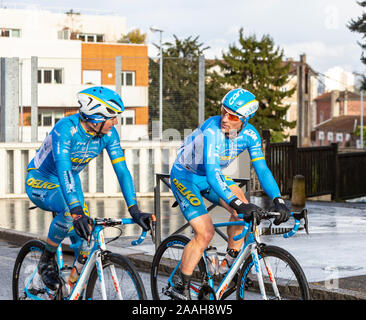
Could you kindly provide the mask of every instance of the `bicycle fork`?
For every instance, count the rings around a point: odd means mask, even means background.
[[[253,245],[251,249],[251,254],[253,263],[255,268],[254,268],[257,278],[259,287],[262,297],[264,300],[268,300],[266,293],[261,266],[259,265],[261,264],[260,260],[258,256],[258,249],[257,245]],[[269,261],[267,257],[263,257],[262,259],[265,267],[275,295],[278,300],[280,300],[281,299],[275,279],[273,275],[272,269],[270,265]]]

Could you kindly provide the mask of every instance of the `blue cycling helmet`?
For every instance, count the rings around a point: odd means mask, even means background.
[[[250,92],[246,90],[241,88],[237,88],[230,91],[226,94],[222,100],[222,105],[226,108],[232,111],[239,116],[244,125],[248,124],[249,119],[253,117],[259,106],[259,104],[254,95]]]
[[[124,110],[124,105],[122,100],[119,94],[112,90],[105,87],[99,86],[91,87],[82,91],[78,92],[78,101],[80,105],[79,113],[82,119],[83,120],[95,123],[103,122],[107,120],[116,116]]]

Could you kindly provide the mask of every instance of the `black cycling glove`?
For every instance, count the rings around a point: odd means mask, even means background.
[[[280,215],[276,217],[273,223],[276,225],[278,225],[284,222],[288,221],[289,217],[290,217],[291,213],[287,206],[286,206],[285,202],[282,198],[278,197],[277,197],[273,199],[274,207],[274,209],[275,211],[280,213]]]
[[[91,220],[84,212],[82,206],[78,206],[73,208],[70,211],[73,221],[73,225],[76,233],[82,238],[86,240],[88,240],[89,235],[90,236],[91,232],[90,228]]]
[[[137,205],[133,205],[128,209],[132,218],[134,221],[136,223],[143,228],[144,231],[148,231],[150,229],[150,225],[149,220],[150,219],[152,215],[147,213],[144,213],[139,210]]]
[[[259,223],[263,213],[263,210],[259,207],[254,204],[250,203],[246,204],[239,199],[235,198],[230,202],[230,206],[239,214],[244,214],[244,221],[248,223],[253,220],[253,216],[254,217],[256,218],[256,222]]]

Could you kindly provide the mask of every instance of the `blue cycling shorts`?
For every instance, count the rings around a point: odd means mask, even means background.
[[[207,209],[203,201],[203,197],[216,205],[220,205],[220,198],[208,183],[206,176],[201,176],[191,172],[176,162],[172,167],[170,174],[171,189],[179,205],[180,209],[187,221],[189,221],[197,217],[208,213]],[[229,187],[236,184],[230,176],[221,175],[221,178],[226,182]]]
[[[56,212],[57,216],[53,220],[49,229],[48,238],[52,241],[58,244],[65,238],[69,230],[73,228],[72,219],[70,212],[60,188],[58,178],[55,176],[45,176],[36,170],[29,170],[25,182],[25,190],[30,200],[41,209],[48,211]],[[84,203],[83,207],[85,214],[89,215],[88,209],[85,203],[81,186],[76,189],[80,190],[78,196],[81,203]],[[75,184],[80,184],[80,179],[75,179]]]

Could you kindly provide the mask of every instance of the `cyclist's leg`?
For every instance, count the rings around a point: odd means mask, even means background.
[[[203,252],[213,237],[214,233],[213,224],[202,198],[199,186],[205,178],[191,173],[184,169],[173,166],[170,176],[171,182],[171,189],[180,207],[181,211],[186,219],[191,225],[195,232],[193,238],[185,247],[183,251],[180,268],[181,276],[183,284],[177,291],[179,295],[178,298],[182,296],[189,299],[190,297],[189,288],[190,278],[196,265],[197,265],[203,254]]]
[[[231,215],[229,221],[239,221],[236,211],[228,205],[225,201],[220,198],[212,188],[208,188],[203,195],[209,201],[226,209]],[[239,250],[242,244],[243,240],[235,241],[233,239],[234,236],[241,233],[243,228],[242,226],[227,226],[228,242],[228,249]],[[241,188],[235,183],[231,177],[226,175],[222,175],[223,180],[225,181],[235,196],[245,203],[249,203],[248,202]]]
[[[30,200],[35,204],[42,209],[59,213],[64,211],[66,205],[59,189],[59,186],[55,178],[49,177],[45,177],[35,170],[32,170],[28,172],[26,179],[26,192]],[[58,267],[55,258],[58,242],[56,238],[49,236],[53,234],[50,232],[52,228],[50,227],[45,249],[42,253],[38,266],[38,271],[40,274],[44,283],[52,290],[56,290],[59,284],[58,277]],[[60,214],[58,214],[52,221],[51,226],[58,231],[59,234],[63,227],[57,221]]]

